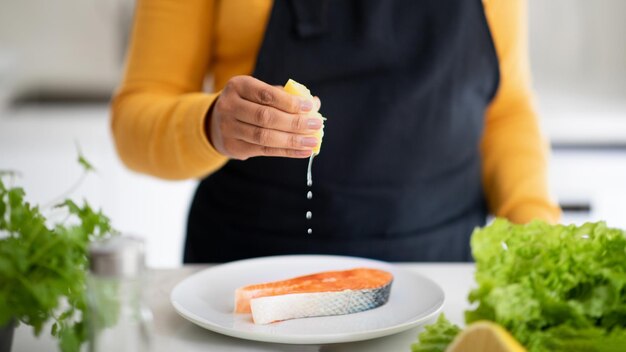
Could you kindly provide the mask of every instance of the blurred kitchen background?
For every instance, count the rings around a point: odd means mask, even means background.
[[[133,0],[10,0],[0,2],[0,169],[20,170],[22,176],[15,182],[25,187],[30,200],[46,204],[71,186],[80,177],[81,169],[75,161],[77,144],[97,169],[74,194],[75,199],[86,198],[91,204],[102,208],[113,220],[116,227],[124,232],[145,237],[148,244],[148,262],[150,266],[169,267],[180,265],[187,209],[196,181],[168,182],[130,172],[118,161],[110,135],[107,104],[123,70],[124,53],[133,16]],[[530,0],[530,47],[535,89],[544,130],[552,145],[551,182],[555,195],[565,209],[563,222],[582,222],[588,220],[606,220],[610,226],[626,228],[626,20],[626,0]]]

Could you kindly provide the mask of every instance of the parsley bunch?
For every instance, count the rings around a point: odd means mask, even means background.
[[[78,351],[82,342],[87,339],[87,325],[86,275],[88,267],[87,253],[89,242],[95,239],[107,237],[115,233],[108,217],[95,210],[85,201],[81,206],[68,199],[55,206],[66,212],[67,217],[63,222],[50,224],[38,206],[34,206],[25,200],[25,193],[22,188],[6,186],[5,181],[12,174],[4,173],[0,175],[0,327],[14,320],[33,326],[35,335],[39,335],[47,322],[53,321],[51,333],[59,339],[59,347],[64,351]],[[81,155],[78,162],[83,166],[85,174],[94,169]]]

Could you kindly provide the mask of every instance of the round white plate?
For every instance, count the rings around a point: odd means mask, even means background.
[[[321,344],[357,341],[380,337],[397,333],[427,322],[442,309],[444,302],[444,294],[441,288],[433,281],[416,273],[407,271],[385,262],[353,257],[313,255],[295,255],[258,258],[233,262],[209,268],[193,275],[179,283],[171,293],[171,301],[178,314],[201,327],[223,334],[239,338],[259,341],[295,344]],[[264,325],[253,324],[250,314],[233,314],[235,289],[246,285],[284,279],[322,271],[351,269],[357,267],[366,267],[379,268],[391,272],[394,276],[389,301],[383,306],[359,313],[337,316],[307,318],[290,320]]]

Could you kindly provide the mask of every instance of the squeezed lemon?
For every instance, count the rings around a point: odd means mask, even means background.
[[[471,324],[460,333],[446,350],[446,352],[526,352],[526,349],[519,344],[509,332],[499,325],[495,323],[487,321],[480,321]]]
[[[305,86],[289,78],[283,89],[290,94],[306,98],[313,99],[313,97],[309,89]],[[307,114],[309,117],[313,117],[318,118],[322,120],[322,128],[316,132],[313,136],[315,136],[319,141],[318,145],[313,148],[313,155],[319,155],[320,151],[322,140],[324,134],[323,130],[324,128],[323,124],[324,120],[323,116],[317,111],[312,111]]]

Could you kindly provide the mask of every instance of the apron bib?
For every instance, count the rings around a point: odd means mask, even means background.
[[[307,199],[306,172],[307,160],[265,157],[229,161],[224,167],[201,182],[191,207],[184,262],[220,262],[259,256],[290,254],[337,254],[367,257],[391,261],[471,261],[469,238],[473,229],[484,224],[487,213],[482,189],[479,145],[484,124],[485,111],[498,86],[498,62],[480,0],[290,0],[275,0],[253,76],[272,85],[283,85],[290,77],[308,86],[322,101],[322,113],[327,119],[323,146],[313,165],[313,199]],[[307,210],[312,211],[312,220],[304,218]]]

